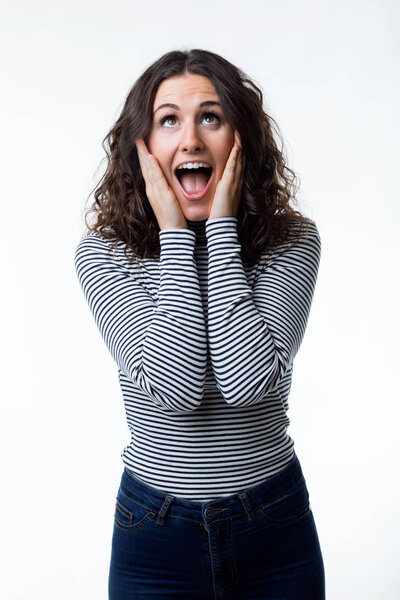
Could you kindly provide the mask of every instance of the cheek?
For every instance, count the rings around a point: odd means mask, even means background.
[[[148,147],[149,152],[155,157],[162,168],[164,172],[170,167],[172,156],[171,150],[168,144],[164,143],[158,139],[150,138],[149,142]]]

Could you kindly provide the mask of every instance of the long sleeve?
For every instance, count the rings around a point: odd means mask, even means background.
[[[81,239],[75,251],[75,266],[79,281],[98,328],[108,348],[122,373],[150,397],[160,409],[181,412],[193,411],[199,406],[203,397],[207,362],[207,338],[197,270],[194,258],[195,233],[187,229],[160,230],[160,281],[156,300],[147,290],[146,286],[134,275],[134,268],[128,269],[118,257],[113,257],[106,240],[96,235],[87,235]]]
[[[212,219],[206,223],[206,231],[209,261],[208,300],[208,332],[211,361],[217,386],[228,404],[238,407],[249,406],[256,403],[278,385],[291,365],[303,339],[316,283],[321,251],[321,241],[315,222],[310,223],[308,237],[303,236],[293,247],[288,247],[282,252],[274,252],[259,274],[252,288],[248,284],[240,255],[241,248],[237,234],[237,217],[230,216]]]

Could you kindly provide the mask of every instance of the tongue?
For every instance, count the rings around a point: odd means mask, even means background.
[[[203,171],[195,173],[185,173],[181,176],[180,183],[187,193],[199,193],[206,187],[208,180],[208,175]]]

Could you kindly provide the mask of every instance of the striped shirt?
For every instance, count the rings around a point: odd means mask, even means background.
[[[150,486],[181,498],[202,502],[228,496],[257,485],[285,468],[294,456],[294,442],[287,432],[290,421],[287,414],[294,359],[304,335],[315,287],[320,260],[321,242],[316,223],[311,221],[309,232],[290,248],[288,242],[264,253],[256,265],[245,267],[240,256],[236,217],[230,216],[204,221],[188,221],[188,229],[159,230],[160,259],[139,259],[141,268],[129,263],[124,254],[124,242],[119,240],[115,257],[110,250],[112,243],[94,231],[84,233],[75,250],[75,267],[81,287],[101,335],[116,363],[131,440],[121,453],[123,464],[139,479]]]

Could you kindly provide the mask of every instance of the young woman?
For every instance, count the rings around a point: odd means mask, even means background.
[[[92,211],[97,218],[79,242],[75,254],[76,273],[100,332],[117,365],[131,440],[122,452],[123,471],[116,498],[109,578],[110,600],[145,599],[323,600],[325,596],[324,565],[306,483],[288,428],[288,401],[294,359],[304,335],[319,269],[321,242],[316,224],[289,205],[295,198],[294,173],[287,165],[274,137],[273,119],[264,112],[262,91],[239,69],[215,53],[198,49],[168,52],[148,68],[133,85],[118,119],[106,137],[108,166],[96,192]]]

